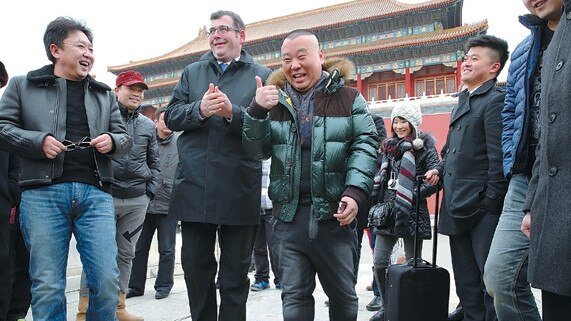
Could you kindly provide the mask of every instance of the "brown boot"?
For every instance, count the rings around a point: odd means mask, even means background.
[[[122,321],[144,321],[144,318],[140,316],[134,315],[126,311],[126,307],[125,303],[126,297],[126,293],[124,292],[120,292],[119,297],[119,303],[117,307],[116,314],[116,316],[117,320]]]
[[[88,306],[88,297],[84,297],[80,295],[79,296],[78,307],[78,311],[76,315],[76,321],[85,321],[85,317]]]

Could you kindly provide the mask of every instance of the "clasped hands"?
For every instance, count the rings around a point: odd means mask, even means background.
[[[215,87],[211,82],[208,89],[202,98],[199,111],[201,116],[204,118],[208,118],[216,115],[230,119],[232,115],[232,105],[230,101],[226,95],[216,86]]]

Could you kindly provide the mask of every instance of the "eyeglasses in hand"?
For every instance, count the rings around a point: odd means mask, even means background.
[[[62,141],[62,144],[66,147],[66,151],[68,152],[73,151],[77,149],[85,149],[91,147],[90,141],[91,143],[90,137],[84,137],[77,142],[73,142],[67,139]]]
[[[224,34],[230,31],[233,31],[240,32],[240,30],[226,25],[222,25],[215,28],[213,27],[208,30],[208,35],[211,36],[215,34],[217,31],[219,35],[220,35]]]

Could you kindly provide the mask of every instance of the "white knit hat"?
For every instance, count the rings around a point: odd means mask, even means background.
[[[421,149],[423,146],[423,142],[419,137],[421,132],[419,127],[422,122],[422,115],[421,111],[420,104],[413,102],[408,102],[408,103],[400,105],[395,106],[392,111],[391,116],[391,125],[395,117],[399,117],[404,119],[408,121],[413,127],[416,135],[416,139],[412,142],[415,149]]]

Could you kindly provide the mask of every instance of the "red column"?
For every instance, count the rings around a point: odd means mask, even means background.
[[[362,78],[361,73],[357,73],[357,89],[363,96],[364,94],[362,88]]]
[[[411,76],[410,69],[407,65],[407,67],[405,67],[405,91],[409,98],[413,96],[412,87],[412,81]]]
[[[461,70],[462,60],[457,60],[456,80],[456,84],[457,90],[460,85],[461,81]]]

